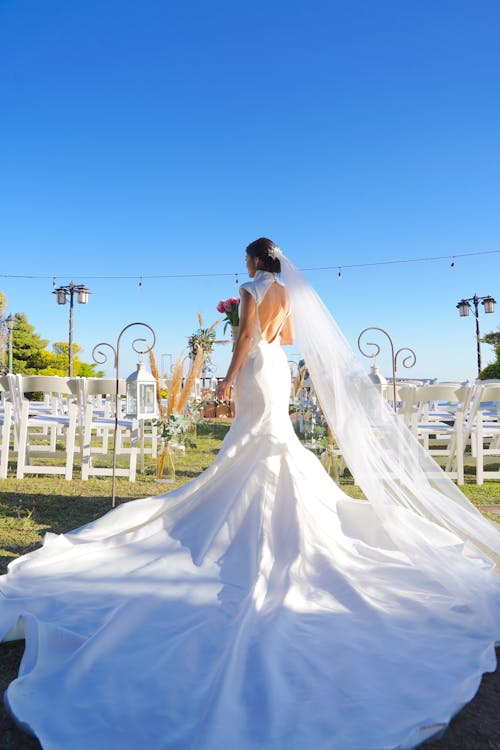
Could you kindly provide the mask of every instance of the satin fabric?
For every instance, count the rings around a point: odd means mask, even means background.
[[[421,571],[382,526],[369,503],[349,499],[297,439],[288,416],[289,368],[276,336],[271,344],[262,336],[258,314],[252,347],[236,383],[237,416],[212,467],[175,492],[124,504],[99,520],[66,535],[46,535],[44,547],[10,564],[8,575],[0,578],[0,637],[27,639],[19,677],[8,687],[6,702],[17,722],[38,736],[44,750],[106,750],[113,744],[124,750],[222,750],[391,750],[410,748],[436,734],[476,691],[483,672],[495,669],[494,641],[498,639],[500,616],[498,601],[491,597],[477,609],[427,571]],[[461,553],[454,536],[416,517],[414,523],[425,523],[429,544],[448,546],[458,562]],[[494,587],[497,581],[486,559],[466,560],[472,583]],[[262,271],[246,286],[259,306],[274,280]]]

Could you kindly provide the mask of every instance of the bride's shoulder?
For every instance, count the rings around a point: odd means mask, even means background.
[[[251,280],[240,285],[239,290],[241,296],[241,292],[244,291],[248,292],[252,297],[256,298],[257,294],[256,289],[256,285],[255,281]]]

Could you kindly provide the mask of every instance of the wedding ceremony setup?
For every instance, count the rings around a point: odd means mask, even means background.
[[[148,0],[4,0],[0,4],[1,165],[0,294],[0,750],[500,750],[500,173],[499,0],[348,0],[270,0],[199,2]]]

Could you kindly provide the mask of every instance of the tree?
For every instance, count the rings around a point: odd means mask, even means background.
[[[8,331],[3,315],[4,311],[7,307],[7,299],[4,293],[0,291],[0,374],[6,370],[5,363],[6,360],[5,355],[8,338]]]
[[[44,365],[40,370],[38,374],[43,375],[52,375],[67,376],[68,370],[68,360],[69,344],[66,342],[55,342],[52,346],[52,351],[45,350],[42,352]],[[82,362],[78,356],[79,353],[83,351],[82,347],[75,343],[72,344],[73,362],[73,375],[76,377],[102,377],[104,373],[95,369],[97,365]]]
[[[68,342],[57,342],[52,345],[52,351],[47,349],[48,340],[44,340],[35,331],[34,326],[29,323],[26,314],[17,312],[14,316],[13,341],[13,372],[22,374],[55,375],[66,377],[68,373]],[[83,349],[77,344],[73,342],[73,370],[74,376],[87,377],[102,377],[105,372],[96,370],[97,365],[82,362],[78,355]],[[5,298],[0,291],[0,306]],[[4,346],[0,352],[0,369],[2,365],[1,355],[4,351]],[[2,330],[0,319],[0,334]],[[0,336],[0,346],[3,344]]]
[[[488,333],[483,337],[482,341],[493,346],[497,360],[485,367],[480,373],[479,378],[483,380],[490,379],[500,379],[500,325],[497,331]]]
[[[13,370],[15,373],[28,374],[38,374],[39,370],[44,366],[44,359],[43,352],[48,343],[48,340],[44,340],[35,332],[35,328],[29,322],[25,313],[16,313],[14,317],[13,340]]]

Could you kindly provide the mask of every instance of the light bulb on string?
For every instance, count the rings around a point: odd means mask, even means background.
[[[342,270],[339,266],[338,271],[338,278],[341,279],[342,277]]]
[[[450,267],[452,270],[455,266],[455,258],[454,256],[450,265]]]
[[[139,280],[138,287],[141,288],[142,288],[143,281],[142,279],[142,275]]]
[[[236,273],[235,276],[235,282],[238,287],[239,284],[238,273]]]
[[[52,285],[54,289],[56,286],[56,277],[53,277]]]

